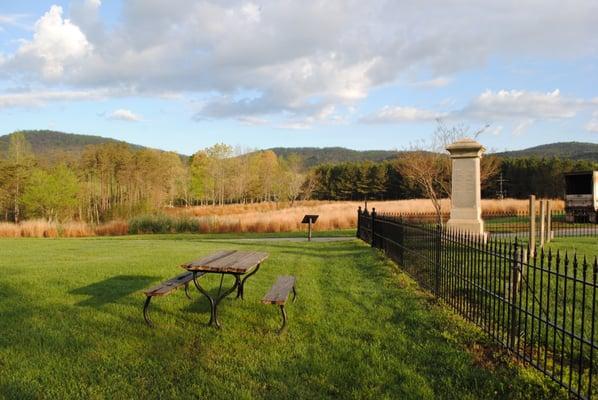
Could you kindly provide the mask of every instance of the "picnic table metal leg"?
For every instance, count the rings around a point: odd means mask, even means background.
[[[214,298],[201,286],[196,278],[196,274],[194,271],[193,280],[195,285],[198,290],[210,301],[211,315],[210,320],[207,325],[214,325],[220,329],[220,324],[217,317],[217,307],[221,300],[233,292],[237,289],[240,283],[240,279],[238,275],[234,273],[235,282],[233,286],[229,289],[220,295]]]
[[[239,298],[244,299],[244,285],[247,279],[256,273],[259,269],[261,264],[258,264],[254,270],[244,277],[239,286],[236,298]]]
[[[189,285],[188,281],[185,285],[184,290],[185,288],[185,294],[187,298],[191,300],[192,299],[189,293]]]
[[[145,322],[151,327],[154,327],[153,323],[150,318],[149,315],[148,309],[152,298],[152,296],[147,296],[145,303],[144,302],[143,314]]]
[[[282,325],[278,332],[279,335],[283,333],[286,327],[287,321],[287,317],[284,305],[282,304],[281,303],[280,308],[283,320]]]

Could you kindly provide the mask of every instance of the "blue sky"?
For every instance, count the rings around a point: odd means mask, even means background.
[[[478,139],[491,150],[516,149],[552,142],[573,140],[598,143],[598,3],[593,0],[554,1],[550,0],[468,2],[455,0],[429,0],[425,2],[371,0],[367,2],[341,0],[270,1],[108,0],[40,1],[0,1],[0,135],[21,129],[48,129],[105,136],[153,147],[189,154],[220,141],[246,149],[280,146],[342,146],[358,149],[402,149],[432,134],[440,117],[447,126],[464,125],[474,130],[490,125]]]

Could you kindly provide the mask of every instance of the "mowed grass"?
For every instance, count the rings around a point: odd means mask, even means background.
[[[504,360],[488,361],[484,335],[437,303],[375,251],[358,241],[323,243],[220,241],[205,241],[192,235],[70,239],[0,239],[0,398],[14,399],[43,398],[127,399],[132,398],[201,398],[205,399],[298,398],[410,399],[549,398],[558,396],[556,388],[531,370],[517,367]],[[247,282],[244,301],[229,297],[223,301],[219,310],[222,330],[206,327],[209,316],[207,301],[193,289],[193,302],[186,299],[182,290],[153,302],[152,315],[157,328],[149,329],[142,320],[143,289],[182,272],[177,265],[221,249],[262,250],[271,254],[258,273]],[[286,335],[276,336],[280,320],[278,308],[258,302],[279,274],[294,274],[298,280],[298,301],[288,306],[290,324]],[[220,277],[212,276],[208,285],[216,290]]]
[[[551,249],[553,253],[558,250],[562,257],[566,252],[569,257],[577,254],[579,261],[583,260],[584,255],[587,261],[593,263],[595,257],[598,257],[598,237],[586,236],[588,237],[558,237],[554,239],[547,245],[547,249]]]

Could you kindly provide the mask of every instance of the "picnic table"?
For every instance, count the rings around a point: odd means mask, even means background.
[[[268,258],[268,253],[262,252],[227,250],[223,250],[206,257],[182,265],[180,266],[193,274],[193,281],[197,289],[201,293],[209,300],[211,309],[211,316],[208,325],[214,325],[219,328],[220,324],[218,320],[217,308],[221,300],[237,290],[237,298],[243,299],[244,286],[248,278],[255,274],[259,269],[262,262]],[[199,278],[208,274],[221,274],[220,288],[217,295],[213,296],[199,284]],[[233,286],[221,293],[223,279],[224,275],[229,275],[233,276],[235,280]]]

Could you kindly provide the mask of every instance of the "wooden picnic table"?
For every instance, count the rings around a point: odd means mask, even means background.
[[[233,250],[223,250],[198,260],[181,265],[181,267],[193,273],[193,281],[198,291],[204,295],[209,300],[211,309],[211,315],[209,325],[214,325],[219,328],[220,326],[217,316],[217,308],[221,300],[232,293],[237,289],[237,298],[243,299],[244,290],[244,286],[247,279],[258,271],[262,262],[268,258],[268,253],[262,252],[243,251]],[[221,274],[221,279],[220,288],[218,294],[214,297],[199,284],[199,278],[208,274]],[[221,294],[222,282],[225,274],[233,276],[235,281],[232,287]]]

